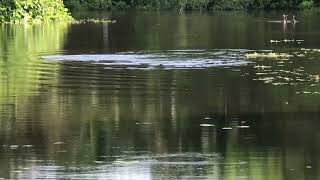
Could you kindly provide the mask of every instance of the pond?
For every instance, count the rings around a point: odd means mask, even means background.
[[[163,11],[157,12],[129,11],[125,12],[85,12],[73,13],[76,18],[104,18],[115,20],[115,23],[89,23],[77,24],[55,23],[32,25],[0,25],[0,178],[5,179],[210,179],[284,179],[296,180],[320,178],[320,89],[320,14],[316,12],[294,12],[299,22],[294,24],[277,23],[283,12],[180,12]]]

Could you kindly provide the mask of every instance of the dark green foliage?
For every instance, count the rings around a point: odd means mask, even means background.
[[[305,0],[301,3],[300,3],[299,7],[302,9],[309,9],[313,7],[314,5],[314,4],[313,0]]]
[[[0,23],[3,22],[19,23],[26,22],[37,22],[51,20],[62,20],[71,19],[67,10],[64,6],[62,0],[0,0]]]
[[[72,9],[78,9],[82,8],[87,9],[114,9],[112,8],[120,9],[124,9],[129,7],[133,7],[141,9],[198,9],[227,9],[231,10],[236,9],[242,10],[249,9],[278,9],[299,8],[304,9],[313,7],[319,4],[320,0],[64,0],[66,6]]]
[[[134,7],[140,9],[177,9],[181,10],[200,9],[224,9],[231,10],[236,9],[240,10],[253,9],[284,9],[293,8],[308,9],[320,4],[320,0],[63,0],[66,6],[71,9],[85,9],[94,10],[117,9],[125,9],[130,7]],[[0,22],[10,22],[17,23],[29,21],[37,22],[51,20],[61,20],[70,19],[68,11],[64,7],[62,0],[0,0]]]
[[[254,4],[254,2],[250,0],[216,0],[215,3],[215,4],[214,8],[217,9],[247,9],[252,5],[250,4]],[[261,2],[258,2],[257,5],[258,8],[258,4],[261,4]],[[263,4],[262,5],[263,7]]]
[[[111,8],[113,3],[115,3],[114,1],[108,0],[65,0],[64,2],[67,7],[71,9],[107,9]]]

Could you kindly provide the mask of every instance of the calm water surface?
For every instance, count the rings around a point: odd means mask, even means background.
[[[228,179],[263,179],[284,180],[320,179],[320,49],[320,14],[316,12],[296,13],[300,22],[294,25],[270,22],[282,17],[280,12],[261,12],[243,13],[239,12],[191,13],[159,12],[122,12],[118,13],[74,13],[77,18],[93,17],[117,20],[114,24],[99,23],[75,24],[52,23],[39,25],[0,25],[0,178],[7,179]]]

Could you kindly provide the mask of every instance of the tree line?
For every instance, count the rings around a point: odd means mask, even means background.
[[[134,7],[132,8],[145,9],[169,9],[190,10],[194,9],[207,10],[221,9],[226,10],[238,10],[261,9],[306,9],[314,7],[320,4],[320,0],[63,0],[66,6],[71,9],[87,9],[92,10],[107,9],[124,9]]]
[[[0,0],[0,23],[6,22],[17,23],[33,21],[40,22],[50,20],[61,20],[72,19],[67,9],[105,10],[134,8],[139,9],[157,10],[164,9],[191,10],[212,10],[216,9],[231,10],[267,9],[305,9],[314,7],[320,5],[320,0]]]

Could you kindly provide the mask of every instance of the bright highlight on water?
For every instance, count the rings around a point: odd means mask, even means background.
[[[153,52],[129,52],[113,54],[93,54],[71,55],[58,55],[44,56],[43,58],[44,60],[65,61],[73,61],[90,62],[103,65],[110,66],[120,65],[129,68],[150,69],[155,68],[172,69],[195,68],[224,67],[222,66],[239,66],[251,64],[252,62],[245,59],[244,54],[249,50],[214,50],[210,51],[204,50],[173,50],[175,51]]]

